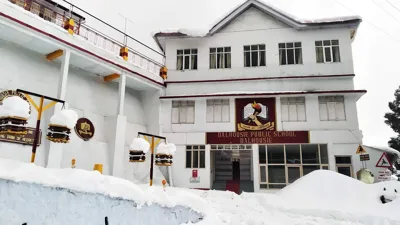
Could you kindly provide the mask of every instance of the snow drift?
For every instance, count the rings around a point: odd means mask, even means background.
[[[28,102],[17,96],[11,96],[6,98],[2,101],[2,105],[0,105],[0,117],[16,116],[19,117],[28,119],[30,116],[30,106]]]
[[[89,171],[77,169],[52,169],[44,168],[31,164],[5,159],[0,159],[0,214],[0,224],[21,224],[25,222],[29,224],[73,224],[77,225],[104,224],[104,219],[107,215],[111,224],[129,225],[134,224],[172,224],[176,225],[190,221],[197,222],[202,219],[207,206],[203,201],[187,202],[188,197],[197,198],[193,194],[186,192],[179,193],[172,197],[160,187],[140,187],[126,180],[114,177],[102,175],[96,171]]]

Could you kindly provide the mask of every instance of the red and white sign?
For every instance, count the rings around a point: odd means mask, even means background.
[[[390,161],[389,160],[386,152],[384,152],[376,164],[376,167],[381,168],[391,168],[392,166]]]
[[[192,176],[193,178],[197,178],[198,176],[198,170],[192,170]]]

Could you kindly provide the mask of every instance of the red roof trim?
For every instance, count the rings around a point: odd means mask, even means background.
[[[354,74],[342,74],[338,75],[318,75],[296,76],[276,77],[271,77],[251,78],[244,78],[230,79],[210,80],[202,80],[182,81],[167,81],[164,83],[169,84],[188,83],[205,83],[224,82],[229,82],[248,81],[267,80],[291,79],[305,79],[310,78],[308,79],[317,78],[323,78],[342,77],[353,77],[356,75]]]
[[[293,92],[289,92],[263,93],[242,93],[222,94],[209,94],[211,95],[203,94],[194,95],[176,96],[160,96],[160,99],[172,99],[191,98],[198,98],[219,97],[233,97],[238,96],[236,97],[245,96],[267,96],[288,95],[293,95],[314,94],[332,94],[353,93],[367,93],[367,91],[365,90],[338,90],[336,91],[313,91]]]
[[[129,69],[121,65],[104,58],[87,50],[80,47],[62,39],[55,36],[39,29],[19,20],[12,17],[1,12],[0,11],[0,16],[4,17],[17,23],[47,36],[67,45],[83,52],[93,56],[101,60],[111,64],[125,70],[129,72],[137,75],[147,80],[157,84],[161,86],[165,86],[165,84],[152,79],[139,73]]]

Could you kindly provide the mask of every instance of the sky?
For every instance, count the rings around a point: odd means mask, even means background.
[[[360,26],[355,40],[353,44],[353,54],[355,74],[355,89],[364,89],[368,91],[357,103],[359,122],[360,128],[363,132],[363,143],[367,145],[382,146],[387,146],[387,142],[391,137],[397,135],[384,122],[384,114],[389,111],[388,102],[394,100],[394,92],[400,85],[399,71],[397,64],[400,58],[397,54],[400,50],[400,0],[268,0],[269,2],[279,4],[283,2],[296,10],[298,15],[308,15],[312,13],[320,15],[332,14],[333,8],[343,10],[351,14],[356,14],[362,17],[363,21]],[[160,30],[182,28],[207,28],[234,8],[244,2],[244,0],[150,0],[143,1],[134,0],[71,0],[71,2],[118,28],[124,31],[125,25],[124,17],[128,18],[127,29],[130,35],[156,49],[157,47],[150,34]]]

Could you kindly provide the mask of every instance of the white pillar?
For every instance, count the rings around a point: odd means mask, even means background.
[[[70,50],[66,49],[65,48],[60,71],[60,75],[58,85],[57,94],[57,98],[61,100],[65,100],[66,95],[67,83],[69,69],[70,55]],[[49,147],[49,152],[47,166],[49,168],[61,168],[62,159],[63,155],[63,149],[65,144],[56,143],[50,142]],[[62,105],[60,104],[56,104],[54,108],[53,112],[56,113],[61,110]]]
[[[260,190],[260,183],[259,179],[260,175],[259,164],[259,151],[258,146],[257,144],[253,144],[252,146],[252,150],[253,168],[253,178],[254,192],[259,192]]]
[[[126,80],[126,76],[123,72],[120,77],[119,86],[119,93],[117,115],[119,115],[123,116],[124,114],[124,106],[125,94]]]

